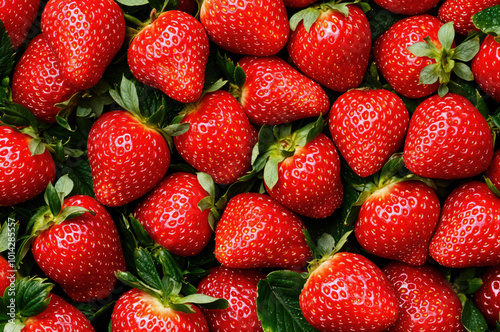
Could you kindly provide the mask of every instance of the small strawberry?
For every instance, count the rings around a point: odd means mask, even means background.
[[[500,42],[496,40],[494,36],[488,34],[482,43],[479,51],[475,57],[473,58],[471,67],[475,80],[482,90],[492,97],[495,101],[500,102]]]
[[[473,295],[474,302],[477,307],[484,316],[488,323],[494,326],[500,324],[500,265],[496,265],[488,268],[484,273],[482,277],[482,285]]]
[[[218,266],[210,270],[209,274],[200,281],[198,285],[198,293],[207,295],[218,298],[223,298],[227,300],[229,304],[229,308],[225,309],[209,309],[201,308],[211,331],[226,332],[241,331],[256,332],[263,331],[261,324],[257,316],[256,305],[257,289],[257,285],[259,281],[266,278],[266,274],[258,270],[248,269],[234,269],[222,266]]]
[[[493,184],[496,188],[500,190],[500,149],[494,153],[491,164],[490,165],[486,171],[485,175]]]
[[[435,233],[430,243],[429,251],[432,258],[442,265],[455,268],[496,265],[500,263],[500,228],[497,217],[500,213],[500,198],[494,195],[484,182],[470,181],[461,185],[452,191],[444,202],[439,223]]]
[[[453,93],[449,93],[443,97],[436,95],[429,97],[419,104],[411,118],[404,148],[404,161],[407,168],[412,172],[423,177],[446,179],[457,179],[475,176],[485,171],[490,165],[493,154],[493,139],[491,130],[485,118],[465,97]]]
[[[307,8],[295,14],[290,20],[290,24],[292,31],[287,45],[287,49],[292,61],[305,75],[328,88],[339,92],[343,92],[360,85],[367,69],[371,44],[371,34],[368,20],[362,9],[355,5],[330,2]]]
[[[439,0],[424,0],[420,1],[408,0],[374,0],[375,3],[381,7],[395,14],[410,15],[414,15],[423,14],[434,8],[438,4]]]
[[[204,77],[209,51],[209,41],[203,26],[192,16],[182,11],[172,10],[163,13],[140,31],[133,39],[127,51],[127,59],[132,74],[141,82],[147,85],[160,90],[168,96],[183,103],[194,102],[200,98],[204,84]]]
[[[462,306],[459,298],[443,274],[433,266],[427,265],[417,267],[398,262],[390,262],[383,268],[383,272],[387,275],[396,293],[398,299],[399,313],[398,319],[394,325],[387,330],[389,332],[425,332],[438,331],[461,332],[465,330],[461,323],[461,318]]]
[[[215,246],[215,257],[222,265],[233,268],[261,268],[266,267],[289,268],[302,268],[310,257],[311,252],[306,242],[304,232],[305,226],[298,216],[267,195],[255,193],[240,193],[230,199],[216,228]]]
[[[42,30],[58,59],[64,76],[72,85],[80,90],[88,89],[97,84],[106,69],[123,44],[125,36],[125,20],[122,10],[114,0],[81,0],[77,2],[64,0],[49,0],[43,10],[41,24]]]
[[[34,138],[8,126],[0,124],[0,206],[9,206],[25,202],[37,196],[43,192],[49,183],[55,181],[56,171],[55,163],[47,149],[40,143],[39,139]]]
[[[398,151],[404,141],[409,120],[409,114],[403,101],[395,94],[387,90],[379,89],[370,90],[362,89],[353,89],[342,94],[334,103],[329,114],[329,128],[334,142],[347,163],[356,174],[362,177],[366,177],[379,171],[392,154]]]
[[[14,48],[19,48],[25,40],[38,12],[40,5],[40,0],[15,0],[13,1],[4,1],[0,2],[0,18],[10,38]]]
[[[15,282],[16,278],[14,271],[14,266],[12,266],[10,262],[2,256],[0,254],[0,297],[2,297],[3,296],[6,289],[9,288],[12,283]]]
[[[240,96],[239,101],[251,122],[259,126],[266,124],[271,125],[276,125],[311,117],[316,117],[326,114],[329,109],[329,99],[321,86],[299,72],[278,56],[262,57],[245,56],[238,63],[246,74],[246,80],[239,92]]]
[[[228,1],[224,0],[204,0],[200,9],[200,21],[204,27],[211,41],[227,51],[239,54],[265,56],[277,54],[285,45],[288,39],[289,33],[289,25],[286,8],[283,0],[246,0],[240,1],[232,0]]]
[[[474,24],[472,20],[473,15],[489,7],[500,5],[500,0],[446,0],[439,6],[438,13],[438,18],[444,22],[453,22],[456,31],[461,34],[466,35],[471,31],[480,31]]]

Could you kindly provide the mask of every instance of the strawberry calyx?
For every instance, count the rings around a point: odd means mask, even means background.
[[[229,93],[239,101],[240,101],[242,93],[242,87],[244,86],[246,79],[246,73],[238,63],[236,63],[229,58],[225,53],[223,57],[219,51],[216,56],[216,65],[220,68],[224,75],[227,79],[229,83]]]
[[[198,206],[202,212],[203,211],[209,208],[210,212],[208,218],[209,226],[215,231],[215,222],[221,218],[221,214],[219,208],[217,207],[216,200],[215,183],[213,179],[209,174],[202,172],[197,172],[197,177],[198,181],[202,187],[209,195],[205,197],[199,201]]]
[[[305,232],[307,242],[312,251],[313,255],[313,259],[308,262],[308,271],[306,274],[309,275],[320,266],[320,265],[342,249],[348,240],[348,238],[353,231],[346,232],[337,242],[331,234],[325,233],[319,238],[316,244],[314,242],[311,238],[307,231],[303,231]],[[303,277],[307,277],[305,274]]]

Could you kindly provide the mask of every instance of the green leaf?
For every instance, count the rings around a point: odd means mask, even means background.
[[[14,67],[15,61],[15,53],[9,36],[5,29],[3,22],[0,19],[0,79],[9,76],[12,71]]]
[[[181,135],[185,133],[189,130],[190,124],[186,122],[185,123],[173,124],[169,125],[166,127],[162,129],[167,135],[172,137]]]
[[[23,106],[19,104],[8,101],[4,101],[5,106],[0,108],[0,110],[3,114],[1,120],[5,123],[13,126],[24,127],[32,127],[36,133],[38,126],[38,122],[36,118],[33,113]]]
[[[474,38],[466,41],[457,46],[454,51],[453,58],[453,59],[466,62],[471,61],[475,55],[479,52],[480,46],[479,36]]]
[[[228,302],[226,299],[217,298],[203,294],[192,294],[181,298],[180,300],[176,301],[176,303],[183,304],[190,304],[203,305],[204,308],[207,304],[211,309],[225,309],[229,307]]]
[[[324,233],[318,240],[317,246],[316,248],[318,256],[320,256],[316,258],[321,258],[333,252],[335,245],[335,240],[332,235],[328,234],[329,233]]]
[[[139,277],[149,286],[154,289],[160,290],[163,289],[163,284],[150,253],[144,248],[137,248],[134,254],[136,267]]]
[[[461,62],[456,62],[454,68],[453,67],[453,72],[460,78],[467,81],[472,81],[474,80],[474,76],[469,66]]]
[[[170,305],[170,308],[176,311],[182,312],[188,314],[195,313],[194,309],[192,309],[192,305],[190,304],[177,304],[175,303]]]
[[[56,223],[60,223],[63,221],[78,217],[82,215],[87,212],[88,212],[93,215],[96,213],[83,207],[77,206],[67,206],[61,211],[57,217],[57,219]]]
[[[467,330],[471,332],[482,332],[487,331],[488,325],[484,317],[480,312],[475,306],[471,300],[467,298],[465,302],[463,307],[461,319],[462,323]]]
[[[291,31],[295,31],[299,23],[304,20],[305,17],[308,11],[313,10],[310,8],[306,8],[306,9],[299,11],[292,16],[291,17],[289,21]]]
[[[308,33],[311,28],[316,22],[320,15],[320,11],[318,10],[313,9],[313,10],[306,11],[306,12],[303,19],[303,24],[306,31],[307,31]]]
[[[44,199],[50,210],[53,216],[57,216],[60,213],[62,206],[63,203],[59,195],[54,187],[51,183],[49,183],[44,193]]]
[[[32,138],[29,143],[28,146],[32,156],[39,155],[43,154],[45,151],[45,145],[41,139],[39,138]]]
[[[62,163],[57,164],[59,171],[61,175],[67,174],[69,178],[73,181],[74,185],[73,192],[70,194],[74,195],[78,194],[87,195],[91,197],[96,197],[93,188],[93,184],[92,175],[89,162],[86,155],[83,155],[77,158],[69,158]]]
[[[117,0],[117,2],[123,5],[130,6],[139,6],[144,5],[149,3],[149,1],[147,0]]]
[[[54,285],[51,283],[46,282],[46,279],[36,278],[31,277],[31,278],[26,277],[16,280],[16,292],[15,296],[16,300],[16,310],[19,316],[24,317],[32,317],[44,311],[47,307],[50,300],[49,295]]]
[[[11,213],[3,224],[0,230],[0,252],[3,252],[9,249],[12,245],[16,245],[10,240],[17,238],[17,232],[18,224],[15,220],[15,214]]]
[[[55,184],[55,190],[59,193],[62,198],[67,197],[72,191],[74,187],[74,184],[67,174],[60,177]]]
[[[238,65],[237,65],[234,71],[234,75],[233,80],[235,84],[239,87],[242,87],[244,84],[246,80],[246,74],[244,70]]]
[[[183,282],[184,278],[183,274],[178,262],[177,262],[172,254],[164,248],[161,247],[154,251],[154,256],[158,261],[162,267],[164,275],[171,277],[174,281],[179,282]]]
[[[490,34],[496,36],[500,35],[500,5],[496,5],[485,9],[477,13],[472,16],[472,20],[475,26],[479,29],[485,33]]]
[[[423,68],[420,74],[419,81],[420,84],[433,84],[437,82],[439,78],[439,74],[440,66],[438,63],[433,63]]]
[[[144,228],[140,221],[136,219],[133,215],[130,215],[129,218],[130,226],[136,239],[140,246],[141,245],[147,247],[151,247],[155,245],[155,242],[150,236]]]
[[[408,51],[409,51],[414,55],[418,57],[423,57],[436,58],[438,55],[437,49],[433,43],[425,42],[417,42],[407,47]]]
[[[446,22],[438,31],[438,39],[443,48],[447,50],[451,49],[455,36],[454,25],[453,27],[453,22]]]
[[[21,332],[25,325],[24,324],[24,323],[17,319],[13,321],[10,321],[7,323],[2,331],[5,332]]]
[[[283,161],[285,159],[282,155],[278,154],[273,154],[268,158],[267,162],[264,167],[264,180],[266,184],[269,188],[271,191],[274,186],[275,186],[279,179],[279,163]]]
[[[199,172],[196,174],[197,176],[198,181],[202,187],[210,196],[211,197],[215,197],[215,184],[212,177],[208,174],[203,172]]]

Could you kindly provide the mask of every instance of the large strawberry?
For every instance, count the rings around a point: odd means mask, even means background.
[[[294,15],[290,20],[290,24],[292,31],[287,47],[291,60],[305,75],[332,90],[342,92],[359,86],[363,79],[367,68],[371,46],[371,35],[369,23],[362,9],[355,5],[338,4],[334,1],[307,8]]]
[[[72,85],[81,90],[89,89],[98,83],[106,69],[123,44],[125,33],[125,20],[122,10],[114,0],[81,0],[77,2],[64,0],[49,0],[45,6],[42,15],[41,28],[59,61],[63,75]]]
[[[256,193],[241,193],[230,199],[216,228],[215,246],[215,256],[222,265],[234,268],[261,268],[265,267],[298,268],[304,267],[311,254],[304,235],[305,226],[298,216],[267,195]]]
[[[500,323],[500,264],[495,266],[492,266],[487,269],[482,276],[482,285],[473,295],[474,302],[488,322],[493,326]]]
[[[475,80],[482,90],[492,97],[495,101],[500,102],[500,42],[496,41],[494,36],[488,34],[482,43],[479,51],[475,57],[473,58],[471,67]]]
[[[396,14],[409,15],[416,15],[425,13],[434,8],[438,4],[439,0],[424,0],[420,1],[410,0],[374,0],[375,3],[381,7],[391,12]]]
[[[439,223],[435,233],[430,243],[429,251],[432,258],[442,265],[457,268],[477,266],[486,266],[500,264],[500,228],[498,224],[498,216],[500,212],[500,198],[494,195],[484,182],[470,181],[461,185],[452,191],[444,202]]]
[[[288,39],[289,33],[289,25],[286,8],[283,0],[244,0],[240,1],[234,0],[204,0],[200,9],[200,21],[205,28],[210,39],[216,44],[226,50],[234,53],[241,54],[264,56],[276,54],[284,47]]]
[[[466,35],[471,31],[480,31],[474,24],[472,20],[472,16],[486,8],[500,4],[500,0],[446,0],[439,6],[438,15],[439,19],[444,22],[453,22],[456,31],[461,34]]]
[[[183,103],[194,102],[200,98],[204,84],[205,67],[207,63],[209,51],[209,41],[203,26],[192,16],[182,11],[172,10],[163,13],[140,31],[133,39],[127,51],[127,59],[132,74],[141,82],[147,85],[160,90],[170,97]]]
[[[443,274],[433,266],[427,265],[417,267],[399,262],[391,262],[383,268],[383,272],[387,275],[396,293],[398,299],[399,313],[398,318],[395,324],[386,331],[391,332],[425,332],[438,331],[461,332],[465,330],[461,323],[461,318],[462,306],[459,298]]]
[[[353,89],[342,94],[334,103],[329,114],[329,128],[334,142],[347,163],[356,174],[363,177],[371,175],[380,170],[389,157],[401,147],[404,141],[409,120],[409,114],[402,100],[395,94],[387,90],[379,89]]]
[[[12,44],[15,48],[19,48],[25,40],[38,12],[40,4],[40,0],[16,0],[12,1],[4,1],[0,2],[0,18],[11,40]]]

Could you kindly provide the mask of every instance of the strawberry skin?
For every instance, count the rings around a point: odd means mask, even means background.
[[[208,60],[209,48],[209,41],[203,26],[192,16],[182,11],[172,10],[163,13],[155,20],[139,32],[133,39],[127,52],[127,59],[132,74],[141,82],[147,85],[160,90],[168,96],[182,103],[194,102],[200,98],[204,83],[205,68]]]
[[[229,184],[235,181],[250,169],[252,149],[257,141],[257,132],[251,124],[241,106],[233,96],[226,91],[220,90],[206,94],[199,102],[190,106],[184,111],[185,115],[180,123],[190,123],[190,129],[185,133],[174,137],[174,144],[181,157],[198,170],[209,174],[217,184]]]
[[[485,174],[485,176],[491,180],[495,187],[499,189],[500,191],[500,149],[494,153],[494,155],[492,161]]]
[[[500,265],[496,265],[488,268],[484,273],[482,277],[482,285],[473,295],[474,302],[477,307],[484,316],[488,323],[493,326],[499,322],[500,322]]]
[[[98,201],[107,206],[121,206],[141,197],[154,187],[164,176],[170,164],[170,152],[166,142],[162,135],[155,130],[144,125],[130,113],[125,111],[111,111],[105,113],[98,118],[91,128],[87,144],[89,161],[92,173],[95,194]]]
[[[175,332],[209,332],[206,320],[200,310],[200,309],[193,305],[191,306],[195,313],[185,313],[180,311],[176,311],[168,306],[164,306],[157,298],[140,290],[134,288],[121,295],[114,307],[111,320],[111,332],[133,332],[137,331],[150,332],[177,331]]]
[[[461,185],[452,191],[444,202],[439,223],[435,233],[430,243],[429,251],[432,258],[442,265],[449,267],[458,268],[478,266],[486,266],[500,264],[500,226],[497,219],[500,214],[500,198],[494,195],[484,182],[470,181]]]
[[[356,88],[362,81],[367,68],[371,46],[371,36],[369,23],[363,11],[356,6],[347,5],[350,14],[346,17],[341,12],[328,8],[323,10],[318,18],[307,32],[302,20],[291,34],[287,46],[290,57],[293,62],[305,75],[331,90],[344,92],[352,88]]]
[[[11,283],[15,281],[14,266],[10,266],[12,265],[4,257],[0,255],[0,296],[1,298],[4,294],[5,290],[11,285]]]
[[[240,54],[263,56],[274,55],[280,51],[286,44],[289,34],[289,24],[285,5],[283,0],[245,0],[241,1],[233,0],[204,0],[200,9],[200,21],[206,30],[210,40],[225,50],[233,53]]]
[[[42,154],[36,155],[32,155],[28,146],[32,138],[14,129],[4,125],[0,125],[0,206],[9,206],[21,203],[29,200],[37,196],[43,192],[48,184],[54,182],[56,174],[56,168],[54,162],[50,154],[46,149]]]
[[[374,0],[375,3],[381,7],[391,12],[396,14],[409,15],[415,15],[422,14],[432,9],[438,4],[439,0],[423,0],[419,1],[411,0]]]
[[[43,10],[41,24],[42,31],[53,49],[61,65],[63,74],[69,82],[80,90],[88,89],[94,86],[101,78],[104,72],[122,45],[125,37],[125,20],[121,9],[114,0],[81,0],[77,1],[57,0],[49,0]]]
[[[38,120],[52,123],[56,122],[56,116],[60,109],[54,104],[68,100],[72,95],[78,92],[78,89],[69,82],[63,75],[61,66],[46,37],[41,33],[32,40],[16,65],[13,76],[12,85],[12,97],[13,101],[22,105],[31,111]]]
[[[213,232],[208,221],[210,209],[201,210],[198,206],[200,200],[210,195],[203,188],[194,174],[179,172],[166,176],[145,198],[136,208],[134,212],[134,217],[141,222],[144,228],[153,239],[172,253],[183,256],[191,256],[200,252],[207,244]]]
[[[409,114],[402,100],[395,94],[387,90],[379,89],[372,90],[360,89],[353,89],[342,94],[334,103],[329,114],[329,128],[334,142],[350,167],[358,176],[365,177],[371,175],[379,171],[391,155],[396,152],[403,144],[409,120]]]
[[[461,323],[461,316],[462,306],[460,300],[452,287],[441,272],[432,266],[426,265],[416,267],[399,262],[390,262],[383,269],[394,288],[398,299],[399,311],[398,321],[386,331],[391,332],[429,332],[438,331],[461,332],[465,330]]]
[[[473,15],[487,8],[500,4],[500,0],[445,0],[440,6],[438,12],[438,18],[444,22],[453,22],[454,27],[456,32],[461,34],[466,35],[471,31],[480,31],[474,24],[472,20]]]
[[[215,257],[222,265],[233,268],[262,268],[267,267],[286,268],[290,269],[303,267],[311,256],[311,251],[306,242],[303,232],[305,226],[298,216],[267,195],[255,193],[241,193],[230,199],[216,228],[215,245]]]
[[[276,125],[311,117],[318,117],[327,113],[330,105],[328,97],[321,86],[299,72],[285,61],[277,56],[263,57],[245,56],[238,63],[245,72],[246,76],[245,84],[241,88],[240,102],[250,121],[259,126],[266,124],[271,125]]]
[[[257,316],[256,302],[257,294],[257,285],[259,281],[266,278],[266,274],[258,270],[250,269],[234,269],[222,266],[218,266],[210,270],[209,274],[200,281],[198,285],[198,293],[208,295],[213,297],[226,299],[229,303],[229,307],[225,309],[201,309],[206,319],[211,331],[226,332],[240,331],[257,332],[263,331],[261,324]]]
[[[398,305],[396,296],[387,278],[375,264],[363,256],[354,253],[340,252],[331,256],[315,269],[309,276],[300,295],[299,301],[301,310],[308,322],[319,331],[330,332],[384,331],[396,321],[398,314]]]
[[[466,98],[456,94],[449,93],[442,97],[435,95],[427,98],[418,106],[411,118],[404,148],[404,161],[407,168],[412,172],[423,177],[443,179],[457,179],[475,176],[485,171],[490,165],[493,155],[493,137],[489,126],[485,118]]]
[[[101,204],[91,197],[83,195],[76,195],[64,200],[63,208],[71,206],[78,206],[93,211],[96,215],[86,212],[80,216],[53,225],[47,229],[41,231],[37,234],[33,244],[32,250],[35,260],[46,275],[60,285],[71,299],[78,302],[86,302],[98,299],[103,299],[110,295],[117,281],[114,273],[119,270],[126,270],[125,262],[118,233],[112,217]]]
[[[495,101],[500,102],[500,43],[494,40],[496,38],[488,34],[482,43],[479,51],[473,59],[471,67],[475,80],[482,90],[492,97]]]
[[[16,48],[18,48],[23,44],[36,17],[40,4],[40,0],[16,0],[12,1],[4,1],[0,2],[0,18],[11,40],[12,45]]]

